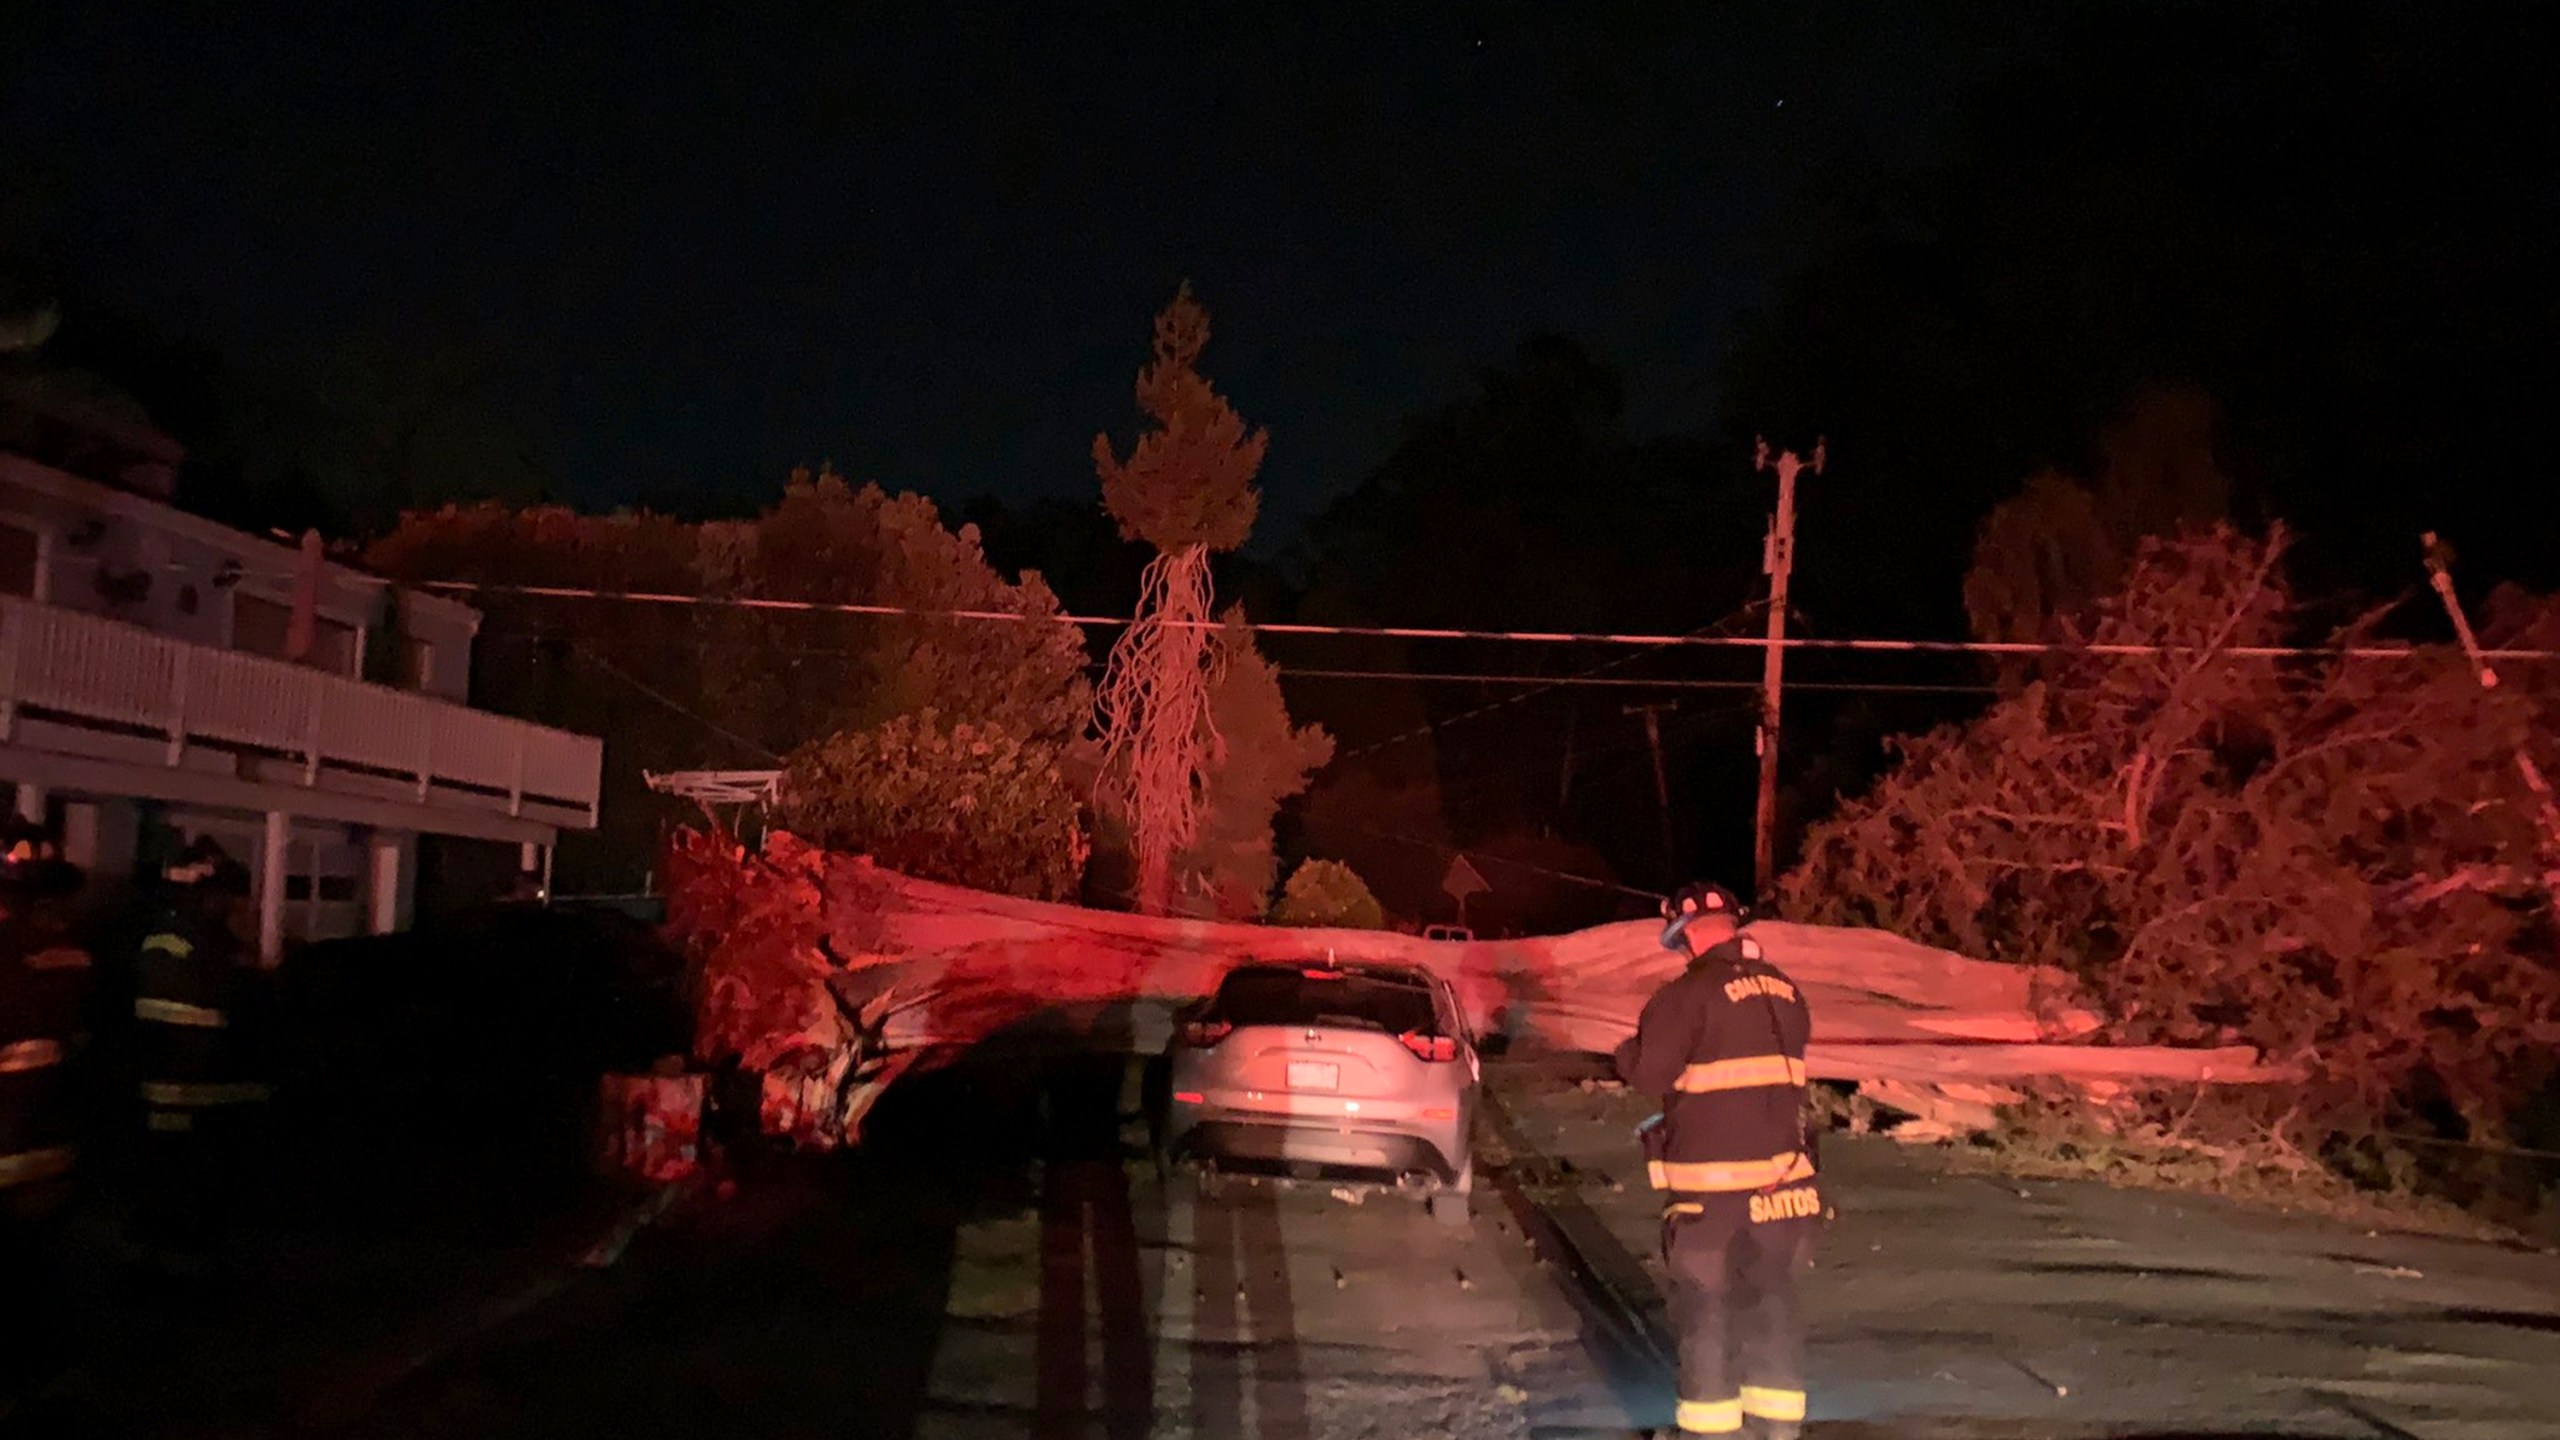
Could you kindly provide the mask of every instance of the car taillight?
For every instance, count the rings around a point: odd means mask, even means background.
[[[1427,1062],[1442,1063],[1453,1062],[1459,1057],[1455,1038],[1426,1036],[1415,1032],[1408,1032],[1398,1037],[1402,1044],[1418,1058]]]
[[[1184,1045],[1194,1048],[1210,1048],[1222,1041],[1234,1028],[1230,1023],[1218,1021],[1195,1021],[1184,1024],[1181,1031],[1181,1040]]]

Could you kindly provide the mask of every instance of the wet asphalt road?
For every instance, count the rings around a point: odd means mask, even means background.
[[[160,1406],[188,1418],[131,1432],[191,1440],[281,1434],[370,1437],[654,1436],[1145,1437],[1613,1437],[1667,1422],[1671,1401],[1650,1250],[1659,1224],[1629,1132],[1642,1104],[1515,1061],[1488,1070],[1507,1117],[1482,1139],[1520,1189],[1480,1198],[1472,1225],[1451,1229],[1394,1194],[1231,1179],[1214,1191],[1158,1174],[1126,1117],[1119,1062],[1017,1061],[903,1081],[856,1154],[749,1164],[737,1195],[681,1208],[603,1270],[542,1262],[530,1238],[450,1247],[449,1298],[426,1298],[418,1253],[388,1253],[346,1282],[273,1291],[307,1321],[282,1345],[244,1332],[235,1377],[218,1354],[156,1355]],[[2180,1196],[1966,1175],[1935,1152],[1849,1140],[1825,1148],[1840,1213],[1811,1282],[1816,1440],[2119,1440],[2292,1435],[2348,1440],[2501,1440],[2560,1432],[2560,1258],[2375,1234]],[[1545,1264],[1528,1241],[1567,1232],[1582,1266]],[[385,1290],[420,1287],[408,1322]],[[1596,1288],[1633,1298],[1618,1314],[1591,1299]]]
[[[1210,1193],[1184,1173],[1161,1177],[1129,1118],[1117,1059],[974,1067],[905,1081],[855,1155],[751,1165],[735,1198],[696,1206],[643,1237],[625,1257],[307,1433],[355,1437],[826,1436],[1249,1437],[1626,1434],[1628,1427],[1581,1345],[1571,1305],[1504,1219],[1452,1228],[1394,1193],[1228,1176]]]

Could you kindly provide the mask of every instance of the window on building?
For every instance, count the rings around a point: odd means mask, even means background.
[[[35,595],[40,546],[39,537],[34,530],[14,523],[0,522],[0,594],[31,598]]]
[[[233,649],[278,658],[286,658],[292,623],[292,607],[257,595],[234,592]],[[317,620],[312,651],[305,661],[317,668],[345,676],[356,673],[358,629],[321,615]]]

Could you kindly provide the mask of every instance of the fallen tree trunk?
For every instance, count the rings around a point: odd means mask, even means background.
[[[915,879],[775,833],[753,855],[722,834],[682,834],[669,860],[670,931],[704,966],[700,1058],[810,1077],[828,1103],[789,1106],[804,1143],[850,1142],[888,1070],[1002,1038],[1150,1052],[1162,1050],[1175,1010],[1209,994],[1228,967],[1250,959],[1421,965],[1451,981],[1479,1031],[1560,1050],[1608,1054],[1632,1031],[1645,1000],[1684,963],[1659,947],[1652,922],[1609,925],[1562,936],[1503,941],[1431,941],[1389,932],[1299,929],[1134,916],[1006,897]],[[1762,921],[1750,933],[1807,994],[1819,1039],[1807,1060],[1815,1077],[1889,1087],[1889,1105],[1927,1118],[1936,1093],[1945,1126],[1975,1129],[1987,1109],[1978,1081],[2033,1078],[2178,1083],[2253,1083],[2282,1077],[2245,1048],[2204,1051],[2085,1044],[2102,1022],[2060,972],[1973,960],[1876,931]]]

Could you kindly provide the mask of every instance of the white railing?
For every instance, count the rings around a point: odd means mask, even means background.
[[[333,766],[413,781],[423,801],[438,784],[505,798],[516,814],[527,800],[580,810],[592,824],[601,779],[601,741],[268,658],[171,639],[127,623],[0,596],[0,726],[30,707],[162,738],[172,765],[192,742],[259,751],[301,760],[305,784]]]

